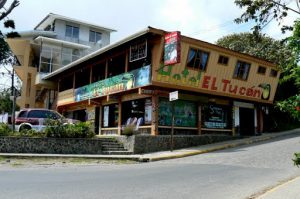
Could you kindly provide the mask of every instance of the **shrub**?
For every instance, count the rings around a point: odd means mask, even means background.
[[[47,119],[45,123],[46,125],[46,127],[44,131],[46,135],[46,137],[54,137],[56,138],[65,137],[65,128],[63,124],[60,120],[57,120]]]
[[[125,126],[123,130],[122,134],[128,136],[134,135],[136,133],[135,130],[135,126],[133,125],[127,125],[129,126]]]
[[[12,131],[7,124],[1,123],[0,124],[0,136],[6,136],[12,133]]]
[[[300,153],[295,153],[294,156],[295,154],[295,159],[293,159],[294,163],[295,166],[299,167],[300,165]]]
[[[57,121],[48,121],[45,129],[45,133],[47,137],[62,138],[91,138],[95,135],[91,128],[91,124],[87,122],[81,122],[74,124],[63,124],[59,121],[55,120]]]

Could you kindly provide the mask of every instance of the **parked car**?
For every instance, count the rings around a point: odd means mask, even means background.
[[[76,120],[65,118],[60,114],[57,112],[53,110],[46,109],[28,108],[30,109],[23,109],[16,115],[15,122],[16,131],[20,132],[20,131],[24,130],[28,130],[32,129],[37,131],[41,131],[46,127],[45,123],[47,119],[59,120],[64,124],[70,123],[70,124],[78,122],[78,120]]]

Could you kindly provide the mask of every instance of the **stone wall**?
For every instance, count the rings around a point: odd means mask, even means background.
[[[125,148],[131,151],[135,154],[141,154],[145,153],[161,151],[170,150],[170,142],[171,144],[170,136],[158,135],[160,136],[142,135],[137,135],[135,136],[130,136],[128,137],[122,136],[117,139],[124,144]],[[185,135],[174,135],[174,145],[173,149],[177,149],[208,144],[229,140],[237,139],[240,137],[236,137],[225,135],[197,135],[193,136],[193,135],[189,136]]]
[[[99,139],[64,138],[36,138],[14,137],[0,137],[0,153],[34,153],[61,154],[101,154],[102,152],[101,148],[102,142],[101,138]],[[164,135],[155,136],[147,135],[137,135],[133,136],[114,136],[120,143],[123,143],[125,149],[136,154],[140,154],[159,151],[170,150],[170,136]],[[177,149],[195,146],[208,144],[228,140],[237,139],[238,137],[229,136],[225,135],[197,135],[193,136],[181,135],[174,135],[174,145],[173,149]]]
[[[57,139],[55,138],[35,138],[13,137],[0,137],[0,152],[5,153],[36,153],[59,154],[101,154],[101,140],[95,139],[68,138],[61,138]]]

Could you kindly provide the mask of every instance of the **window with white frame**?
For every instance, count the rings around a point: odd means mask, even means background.
[[[96,43],[100,41],[101,41],[102,37],[102,33],[101,33],[94,31],[90,30],[89,35],[89,41],[95,43]]]
[[[71,38],[75,39],[79,39],[79,27],[72,26],[70,25],[66,25],[66,29],[65,36]]]
[[[129,54],[130,58],[129,61],[131,62],[139,60],[147,57],[147,40],[145,40],[140,42],[139,42],[130,46],[130,56]]]

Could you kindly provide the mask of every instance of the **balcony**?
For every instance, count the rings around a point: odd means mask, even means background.
[[[49,81],[47,80],[43,80],[44,76],[48,74],[49,73],[44,73],[38,72],[40,73],[37,73],[35,81],[35,85],[38,86],[44,87],[50,89],[55,89],[57,88],[57,84],[54,82]]]

